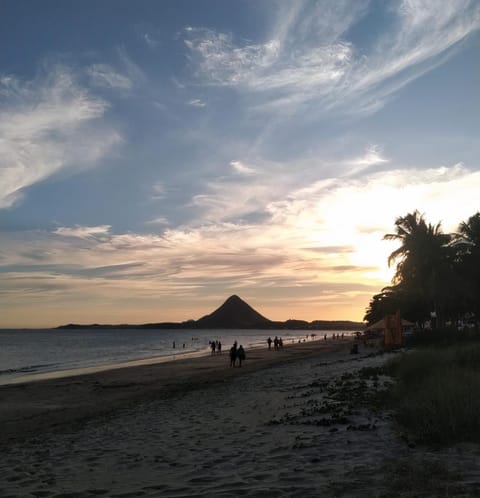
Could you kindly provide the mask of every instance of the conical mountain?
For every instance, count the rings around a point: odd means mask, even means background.
[[[196,326],[200,328],[235,328],[235,329],[267,328],[271,326],[272,322],[260,314],[244,301],[236,295],[232,295],[217,309],[210,314],[203,317],[196,321]]]

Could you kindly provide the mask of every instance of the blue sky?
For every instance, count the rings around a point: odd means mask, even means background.
[[[271,319],[361,319],[370,297],[388,283],[393,271],[385,263],[394,246],[381,237],[392,230],[395,218],[417,209],[449,232],[479,209],[480,2],[464,0],[344,1],[87,1],[79,2],[2,0],[0,12],[0,327],[51,326],[67,322],[135,322],[198,319],[235,292]]]

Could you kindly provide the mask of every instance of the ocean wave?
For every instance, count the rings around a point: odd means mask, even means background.
[[[59,364],[57,363],[52,363],[50,364],[44,364],[25,366],[17,368],[13,368],[2,370],[0,370],[0,375],[7,375],[23,373],[35,373],[42,369],[51,369]]]

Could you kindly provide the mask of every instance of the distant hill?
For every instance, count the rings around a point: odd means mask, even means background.
[[[201,318],[195,322],[196,328],[230,328],[234,329],[251,328],[272,328],[272,322],[260,314],[244,301],[236,295],[232,295],[217,309],[212,313]]]
[[[148,323],[139,325],[121,324],[117,325],[109,324],[93,324],[87,325],[73,324],[63,325],[57,328],[64,329],[98,328],[125,329],[208,329],[286,329],[309,330],[362,330],[365,326],[362,322],[317,320],[312,322],[302,320],[272,321],[261,315],[237,295],[232,295],[216,310],[198,320],[190,320],[183,322],[172,322]]]

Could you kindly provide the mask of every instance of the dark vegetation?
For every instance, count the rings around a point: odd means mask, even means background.
[[[389,400],[398,422],[416,442],[438,445],[446,445],[466,441],[480,443],[480,396],[480,341],[476,340],[443,346],[438,345],[423,347],[390,361],[386,366],[386,372],[393,377],[396,381],[389,394]]]
[[[378,394],[392,409],[398,423],[410,441],[437,446],[449,445],[461,442],[480,442],[480,331],[480,212],[460,224],[456,233],[450,234],[443,233],[440,225],[427,224],[423,216],[415,211],[395,220],[395,233],[385,235],[384,239],[400,241],[400,246],[390,255],[389,264],[398,263],[392,284],[373,297],[366,312],[365,320],[372,323],[399,310],[402,317],[416,323],[416,331],[408,338],[406,346],[414,348],[387,363],[383,371],[395,380],[386,397],[384,392]],[[430,327],[424,327],[429,321]]]
[[[426,222],[423,216],[417,210],[402,217],[397,218],[395,222],[395,233],[385,235],[385,240],[399,240],[400,246],[389,256],[389,264],[397,263],[396,272],[391,285],[386,287],[371,299],[364,318],[369,324],[381,319],[387,314],[392,314],[400,309],[402,317],[415,323],[422,327],[424,323],[431,320],[434,328],[444,326],[449,323],[455,323],[459,320],[478,328],[480,313],[480,213],[478,212],[460,224],[456,233],[450,234],[443,233],[440,223],[435,225]]]

